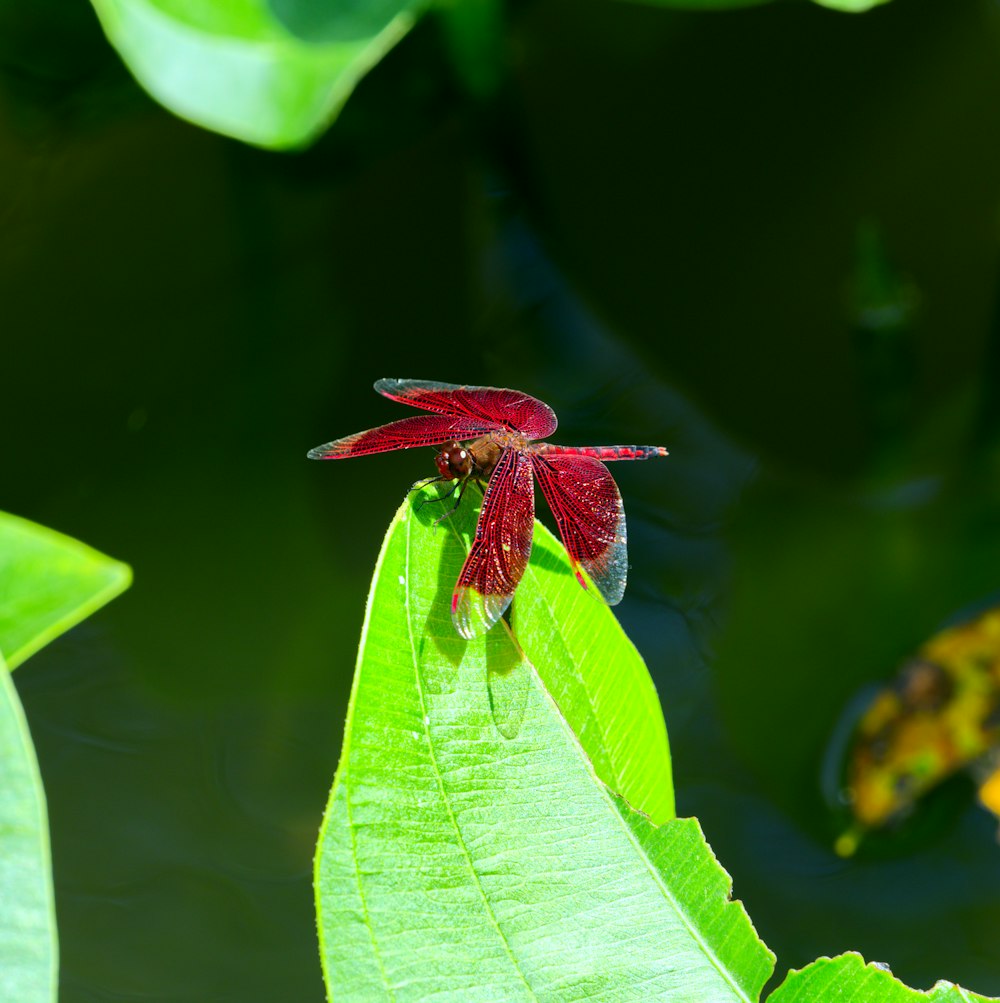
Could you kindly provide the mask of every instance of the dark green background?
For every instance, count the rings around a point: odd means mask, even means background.
[[[463,99],[436,23],[425,21],[360,87],[327,137],[303,155],[266,154],[186,125],[155,106],[131,83],[82,0],[0,3],[0,314],[3,318],[2,507],[74,535],[134,565],[134,589],[17,672],[49,795],[65,1000],[321,1000],[310,883],[312,847],[335,767],[368,582],[384,529],[410,481],[433,472],[430,450],[322,466],[304,460],[310,446],[405,414],[369,389],[380,375],[515,386],[549,401],[562,419],[557,442],[667,444],[669,461],[615,467],[629,514],[632,573],[620,616],[656,678],[673,744],[680,813],[696,814],[783,973],[818,956],[855,948],[921,988],[945,977],[983,993],[1000,993],[1000,849],[967,784],[952,784],[906,829],[845,863],[829,850],[836,827],[819,789],[824,750],[843,706],[862,684],[880,679],[944,620],[1000,588],[997,281],[1000,220],[1000,8],[986,0],[898,0],[865,16],[839,15],[802,2],[699,15],[598,0],[535,0],[509,10],[507,86],[488,110]],[[860,233],[879,233],[885,260],[867,265],[857,246]]]

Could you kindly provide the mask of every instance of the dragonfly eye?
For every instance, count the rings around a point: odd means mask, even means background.
[[[447,480],[466,477],[471,473],[473,462],[471,455],[467,449],[457,442],[444,443],[435,459],[441,478]]]

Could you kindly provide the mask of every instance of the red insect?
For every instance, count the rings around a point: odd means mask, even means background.
[[[557,427],[556,415],[548,405],[519,391],[487,387],[461,386],[431,381],[380,379],[373,389],[389,398],[436,414],[410,417],[316,447],[307,454],[311,459],[339,459],[419,446],[437,446],[438,480],[456,480],[460,495],[470,480],[488,481],[473,543],[458,579],[452,601],[452,618],[458,634],[469,639],[490,629],[507,609],[529,561],[534,517],[533,473],[552,511],[581,586],[588,588],[580,568],[585,569],[607,604],[618,604],[624,592],[627,570],[625,517],[620,492],[602,460],[635,460],[668,455],[664,447],[637,446],[568,447],[533,441],[551,435]]]

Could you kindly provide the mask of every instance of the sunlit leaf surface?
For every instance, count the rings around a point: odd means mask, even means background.
[[[412,26],[419,3],[412,0],[383,0],[351,5],[314,3],[309,0],[236,0],[92,0],[107,35],[139,82],[161,103],[180,116],[211,129],[259,145],[278,148],[300,145],[315,137],[331,122],[359,80]]]
[[[536,522],[531,562],[513,602],[512,623],[515,635],[588,755],[599,778],[659,824],[675,815],[669,745],[659,698],[645,665],[635,647],[622,630],[612,610],[579,586],[561,545],[545,527]]]
[[[693,820],[675,820],[658,828],[601,783],[562,714],[503,624],[469,642],[457,636],[448,604],[476,513],[470,508],[435,529],[426,508],[417,514],[406,501],[390,528],[377,566],[364,626],[342,757],[321,834],[316,861],[316,892],[323,967],[331,999],[476,999],[755,1000],[774,963],[739,904],[729,901],[729,883]],[[500,688],[490,684],[491,676],[508,680]]]
[[[768,997],[768,1003],[814,1003],[821,1000],[836,1000],[845,1003],[972,1003],[994,999],[974,994],[947,982],[938,982],[931,990],[923,992],[912,989],[899,982],[886,968],[875,964],[866,965],[862,957],[854,952],[832,958],[821,958],[801,970],[791,972],[779,988]]]
[[[11,670],[51,640],[78,623],[127,587],[132,578],[128,565],[113,560],[75,540],[49,529],[8,514],[0,513],[0,648]]]

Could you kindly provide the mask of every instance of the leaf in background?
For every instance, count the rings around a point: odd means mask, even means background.
[[[889,0],[814,0],[814,2],[822,6],[835,10],[851,13],[862,13],[884,4]]]
[[[335,117],[358,82],[413,25],[422,0],[373,0],[350,4],[317,4],[300,0],[228,0],[92,0],[106,34],[142,87],[171,111],[202,126],[256,145],[275,148],[300,146],[315,138]]]
[[[599,779],[658,824],[675,816],[669,743],[659,698],[643,660],[608,606],[579,586],[561,543],[541,524],[536,522],[530,564],[513,602],[511,620],[515,636],[591,760]]]
[[[0,999],[25,1003],[56,1000],[58,952],[45,795],[27,723],[6,663],[0,654]],[[63,535],[11,515],[0,512],[0,650],[8,651],[13,667],[126,588],[130,580],[130,569]]]
[[[587,999],[755,1000],[774,960],[756,935],[741,905],[728,899],[729,883],[693,820],[675,820],[658,828],[602,785],[570,728],[503,624],[469,642],[459,637],[452,626],[449,601],[476,514],[470,506],[437,529],[406,501],[391,525],[378,561],[368,604],[340,764],[318,844],[315,876],[321,951],[328,994],[338,999]],[[494,721],[487,680],[490,673],[527,675],[523,713],[513,737],[505,738]]]
[[[988,1003],[989,998],[971,993],[947,982],[938,982],[931,990],[924,992],[911,989],[893,977],[891,972],[874,964],[866,965],[860,955],[852,952],[833,958],[821,958],[801,970],[790,972],[783,984],[768,997],[768,1003],[814,1003],[819,1000],[843,1000],[847,1003],[973,1003]]]
[[[57,966],[58,952],[45,796],[26,719],[7,667],[0,656],[0,999],[25,1003],[50,1003],[57,998]]]
[[[0,648],[11,670],[57,636],[75,625],[127,588],[132,578],[128,565],[113,560],[77,541],[54,531],[6,513],[0,513]]]

